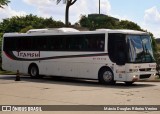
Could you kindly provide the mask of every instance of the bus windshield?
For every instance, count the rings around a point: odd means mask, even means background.
[[[146,35],[128,35],[127,38],[128,45],[129,47],[129,51],[128,56],[129,62],[136,63],[148,63],[156,61],[154,59],[151,43],[150,36]]]

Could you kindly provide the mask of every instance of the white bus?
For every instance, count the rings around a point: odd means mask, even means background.
[[[18,70],[22,73],[29,74],[33,77],[39,77],[42,75],[60,76],[67,77],[71,77],[91,79],[98,79],[100,83],[107,84],[113,84],[117,81],[121,81],[126,83],[131,84],[136,81],[141,80],[147,80],[155,76],[156,72],[156,64],[154,59],[153,54],[151,43],[151,39],[148,33],[144,32],[129,30],[119,30],[99,29],[95,31],[79,31],[74,29],[68,28],[62,28],[58,29],[45,29],[31,30],[26,33],[8,33],[4,34],[3,40],[2,51],[2,69],[15,72]]]

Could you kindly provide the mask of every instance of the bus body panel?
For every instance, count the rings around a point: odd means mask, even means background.
[[[26,36],[24,37],[40,36],[44,37],[43,36],[47,37],[47,35],[50,37],[55,36],[74,36],[78,34],[79,35],[90,35],[101,34],[105,35],[104,38],[105,43],[104,50],[98,51],[77,51],[62,50],[58,51],[58,50],[54,51],[36,50],[31,51],[31,50],[27,51],[23,50],[24,51],[17,50],[15,51],[5,52],[3,48],[4,43],[4,39],[3,39],[2,50],[2,68],[5,70],[16,72],[18,70],[22,73],[28,74],[30,72],[28,72],[30,64],[35,63],[38,67],[40,76],[41,75],[59,76],[74,77],[81,78],[98,79],[99,72],[102,67],[108,68],[112,70],[114,76],[114,80],[117,81],[126,81],[130,82],[133,81],[150,79],[150,78],[155,76],[155,73],[156,63],[126,63],[123,65],[119,65],[115,62],[113,62],[109,56],[108,47],[108,41],[109,33],[113,33],[118,34],[116,33],[129,34],[138,34],[142,35],[147,33],[142,32],[130,31],[119,31],[121,30],[115,31],[111,31],[103,30],[101,31],[72,33],[68,33],[54,34],[50,33],[42,34],[44,33],[32,34],[5,34],[3,38],[12,37],[12,36],[16,37],[14,38]],[[8,55],[10,52],[13,56]]]

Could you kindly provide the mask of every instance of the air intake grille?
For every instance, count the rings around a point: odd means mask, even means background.
[[[141,71],[151,71],[151,68],[145,68],[143,69],[138,69]]]
[[[140,75],[140,79],[143,79],[148,78],[152,75],[150,74],[146,74],[144,75]]]

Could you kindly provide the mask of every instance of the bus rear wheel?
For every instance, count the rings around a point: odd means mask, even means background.
[[[37,66],[35,65],[31,65],[29,68],[29,73],[32,79],[33,78],[39,78],[39,70]]]
[[[105,68],[101,70],[100,69],[99,78],[99,82],[102,84],[112,85],[115,84],[114,77],[112,70],[108,69],[110,68]]]

